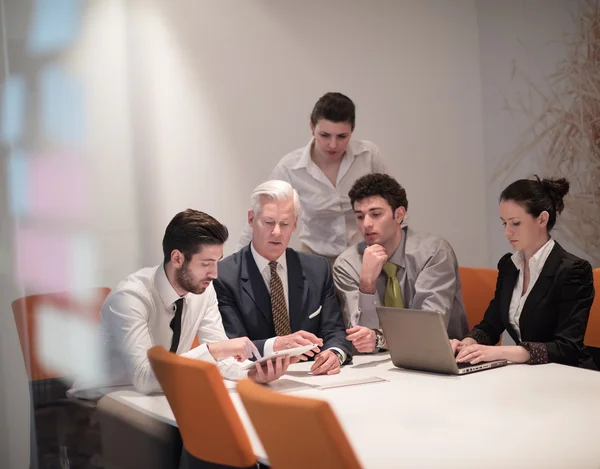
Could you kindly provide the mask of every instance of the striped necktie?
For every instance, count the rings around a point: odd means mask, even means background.
[[[277,272],[278,263],[274,261],[269,262],[270,272],[270,289],[272,312],[276,336],[282,336],[291,334],[290,321],[282,282]]]

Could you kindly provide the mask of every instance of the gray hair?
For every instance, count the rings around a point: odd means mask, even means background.
[[[259,216],[263,201],[264,198],[280,201],[293,200],[295,217],[300,215],[300,203],[298,193],[288,182],[280,180],[269,180],[257,186],[253,191],[251,198],[251,208],[254,212],[254,216]]]

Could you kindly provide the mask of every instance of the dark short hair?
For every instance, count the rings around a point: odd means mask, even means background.
[[[386,174],[378,173],[372,173],[364,176],[355,181],[348,195],[349,195],[352,207],[354,207],[355,202],[362,200],[368,197],[376,196],[380,196],[386,200],[391,207],[393,212],[400,207],[408,208],[408,202],[405,189],[392,177]]]
[[[527,213],[536,218],[544,211],[547,211],[549,215],[547,226],[548,232],[554,227],[557,217],[564,209],[564,203],[563,198],[569,192],[570,184],[565,178],[555,179],[541,179],[535,174],[535,180],[529,179],[521,179],[512,183],[501,192],[500,201],[512,201],[523,207]]]
[[[164,263],[170,262],[171,256],[173,250],[180,250],[184,255],[184,259],[189,260],[195,254],[201,250],[202,245],[222,245],[228,240],[228,231],[226,227],[211,216],[203,212],[191,209],[188,209],[177,214],[170,222],[166,228],[162,243],[163,247]]]
[[[319,99],[315,105],[311,114],[311,122],[313,126],[317,125],[318,120],[323,119],[336,123],[343,122],[347,122],[351,124],[352,131],[354,130],[355,124],[355,106],[351,99],[341,93],[335,92],[328,92]]]

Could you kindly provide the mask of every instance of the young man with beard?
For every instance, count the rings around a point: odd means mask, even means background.
[[[186,357],[215,363],[224,378],[236,380],[247,377],[263,383],[275,380],[284,373],[289,363],[289,358],[255,366],[248,374],[229,357],[243,361],[253,356],[258,358],[259,354],[253,343],[246,337],[228,340],[224,330],[212,281],[217,278],[217,265],[223,254],[223,245],[228,237],[227,228],[212,217],[202,212],[189,209],[176,215],[167,226],[163,240],[164,262],[156,267],[145,268],[129,276],[116,287],[106,300],[101,311],[100,328],[108,359],[108,381],[105,386],[134,385],[137,390],[147,394],[161,390],[147,357],[147,352],[152,346],[161,345],[173,353]],[[199,340],[200,346],[191,349],[195,337]]]
[[[340,298],[348,329],[348,338],[359,352],[369,353],[385,347],[386,343],[379,325],[376,309],[377,305],[441,312],[450,338],[462,338],[469,330],[463,302],[457,260],[453,250],[447,241],[431,234],[413,231],[404,222],[408,204],[406,191],[395,179],[386,174],[371,174],[362,177],[355,182],[349,193],[358,228],[364,238],[363,242],[349,248],[338,257],[333,268],[333,279]]]

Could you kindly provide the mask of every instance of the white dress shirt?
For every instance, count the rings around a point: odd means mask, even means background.
[[[269,263],[270,261],[260,255],[251,243],[250,247],[255,262],[265,282],[267,289],[270,295],[270,287],[271,273]],[[277,260],[277,273],[281,280],[283,288],[288,315],[289,317],[289,301],[288,288],[287,261],[285,251]],[[265,341],[263,351],[263,356],[268,356],[273,354],[274,350],[274,344],[277,337],[273,337]],[[331,347],[331,350],[335,350],[341,354],[341,363],[344,363],[346,359],[346,353],[342,350],[336,347]]]
[[[335,187],[310,157],[314,137],[306,146],[290,153],[281,159],[270,176],[268,180],[284,180],[291,184],[299,195],[301,207],[299,230],[299,240],[315,253],[326,257],[335,257],[349,247],[361,241],[362,237],[356,225],[355,217],[348,194],[355,181],[366,174],[387,172],[376,145],[368,141],[350,141],[342,160]],[[247,224],[238,243],[237,250],[248,244],[251,239],[252,228]]]
[[[518,251],[513,254],[511,259],[519,272],[518,280],[514,288],[509,309],[509,321],[516,331],[520,341],[521,338],[519,322],[523,307],[542,270],[544,265],[552,250],[555,244],[552,238],[547,242],[529,259],[529,283],[526,292],[522,294],[524,279],[524,269],[525,263],[523,251]]]
[[[175,302],[180,298],[171,285],[162,265],[143,269],[129,276],[116,287],[107,298],[101,310],[100,331],[108,362],[108,374],[106,382],[102,388],[87,389],[83,383],[76,383],[70,392],[77,397],[96,397],[104,393],[104,387],[134,385],[137,390],[145,394],[162,391],[151,367],[147,354],[148,350],[158,344],[170,350],[173,334],[170,323],[175,314]],[[216,363],[223,377],[236,380],[247,377],[247,373],[232,358],[216,361],[208,350],[207,343],[228,340],[223,327],[215,290],[212,284],[201,295],[191,293],[185,294],[182,314],[180,339],[176,353],[181,356]],[[195,336],[202,345],[190,350]]]

